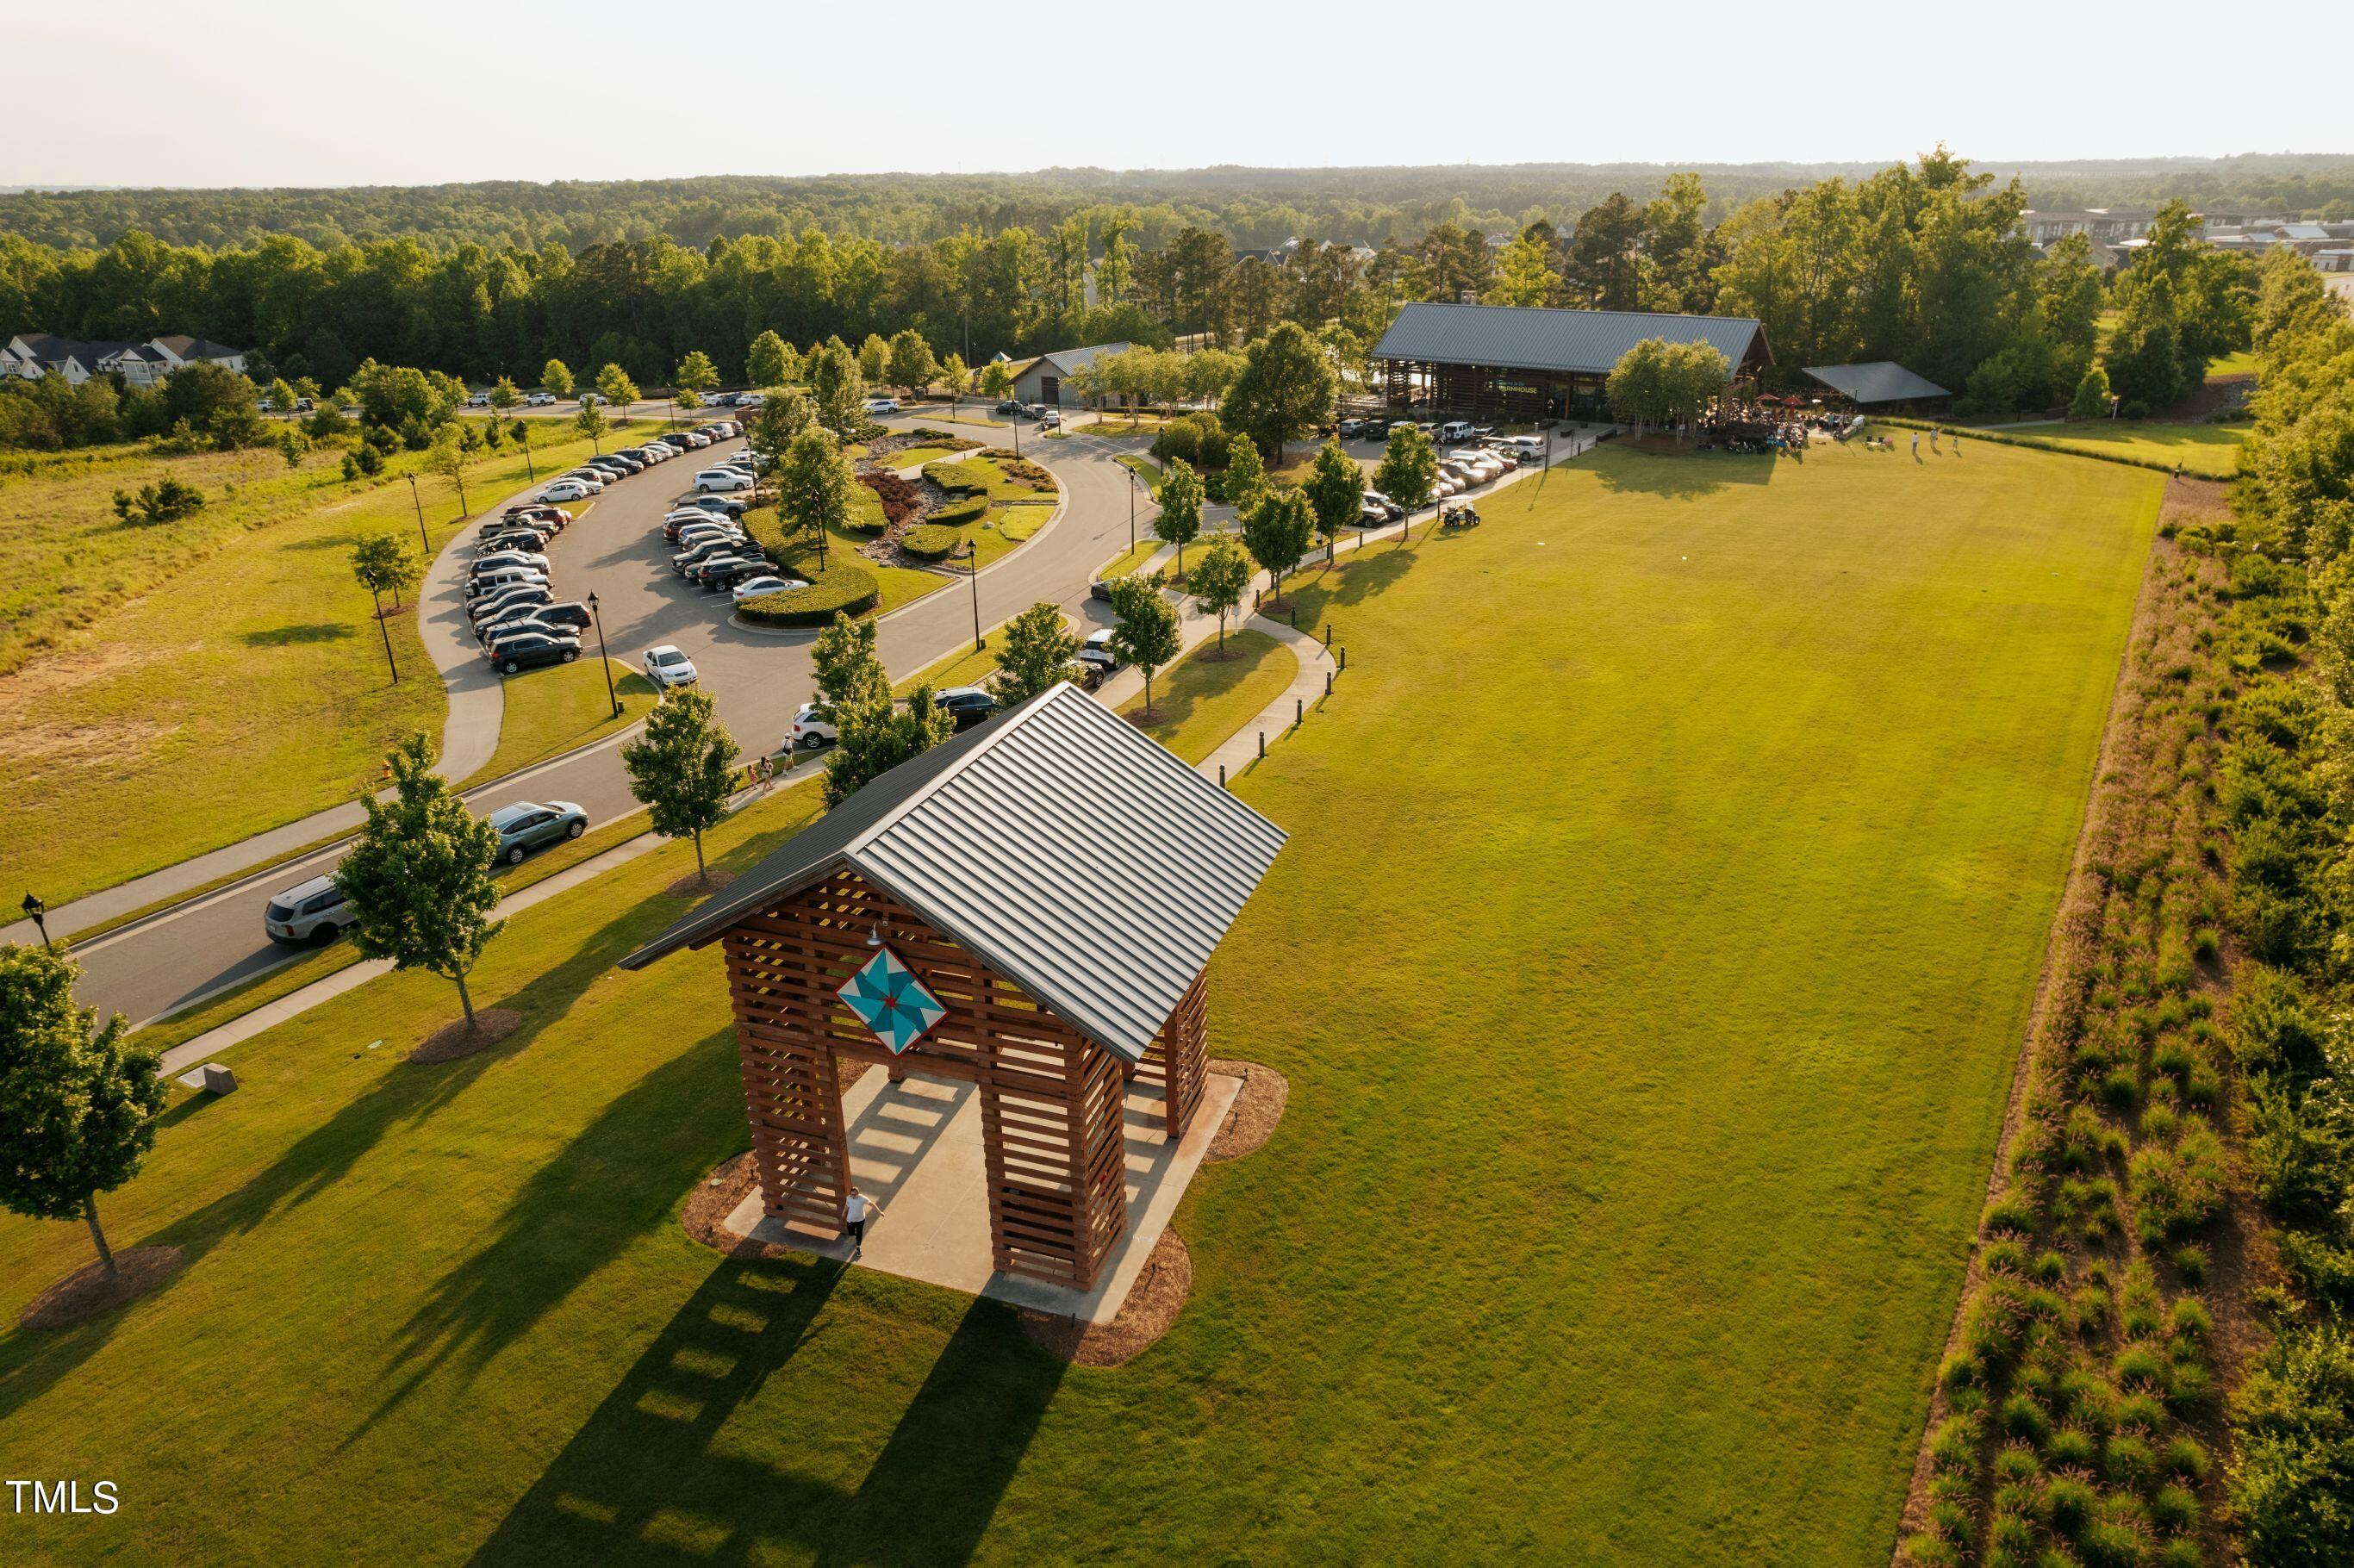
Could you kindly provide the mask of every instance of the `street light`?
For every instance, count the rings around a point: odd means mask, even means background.
[[[26,895],[21,906],[27,917],[31,919],[38,930],[45,948],[52,947],[45,924],[46,904],[34,894],[28,891]]]
[[[421,508],[421,495],[418,489],[416,477],[413,473],[405,476],[412,490],[412,501],[415,507],[420,533],[420,542],[426,562],[429,565],[433,556]]]
[[[600,663],[603,667],[610,701],[612,716],[619,717],[622,710],[615,690],[601,628],[601,619],[598,597],[593,591],[588,597],[587,603],[591,611],[599,642]]]
[[[970,577],[975,641],[975,652],[985,651],[985,641],[982,636],[978,592],[978,538],[968,541],[966,552]]]

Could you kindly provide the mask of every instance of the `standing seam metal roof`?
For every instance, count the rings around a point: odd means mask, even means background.
[[[1099,1044],[1131,1061],[1140,1057],[1257,885],[1287,835],[1076,688],[1064,684],[885,774],[621,965],[635,969],[682,946],[699,945],[843,865],[878,884]]]
[[[1926,399],[1949,396],[1948,390],[1893,362],[1869,362],[1840,366],[1806,367],[1806,375],[1861,405]]]
[[[1606,375],[1630,347],[1646,339],[1710,343],[1737,369],[1756,343],[1770,363],[1770,347],[1763,344],[1761,323],[1752,319],[1675,314],[1414,302],[1405,305],[1372,355],[1375,358],[1543,371],[1564,374]]]

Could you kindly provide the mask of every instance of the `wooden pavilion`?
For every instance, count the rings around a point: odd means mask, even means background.
[[[994,1268],[1078,1290],[1090,1288],[1126,1224],[1122,1104],[1129,1079],[1160,1087],[1165,1135],[1178,1139],[1199,1107],[1207,1067],[1207,960],[1286,840],[1282,832],[1073,686],[1063,684],[884,774],[621,964],[634,970],[682,947],[721,946],[737,1025],[743,1084],[766,1215],[827,1238],[842,1234],[850,1172],[839,1064],[846,1060],[977,1086]]]
[[[1370,355],[1389,408],[1423,417],[1457,414],[1482,419],[1527,423],[1550,418],[1608,418],[1606,387],[1608,376],[1627,351],[1646,339],[1709,344],[1724,355],[1732,379],[1749,382],[1774,361],[1761,324],[1753,319],[1645,313],[1412,302],[1405,304]]]

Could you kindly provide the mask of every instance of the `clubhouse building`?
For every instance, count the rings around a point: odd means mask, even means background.
[[[1737,381],[1774,363],[1761,323],[1748,318],[1419,302],[1405,305],[1371,355],[1386,405],[1399,412],[1416,408],[1494,421],[1521,423],[1548,418],[1607,418],[1603,394],[1606,377],[1628,350],[1645,339],[1708,343],[1723,352]]]

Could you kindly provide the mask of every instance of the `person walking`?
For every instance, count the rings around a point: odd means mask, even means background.
[[[1916,430],[1912,433],[1911,440],[1911,451],[1917,461],[1920,445],[1920,432]]]
[[[863,1241],[868,1224],[882,1213],[881,1207],[853,1183],[845,1203],[846,1229],[854,1246],[849,1260],[857,1261],[863,1250]]]

